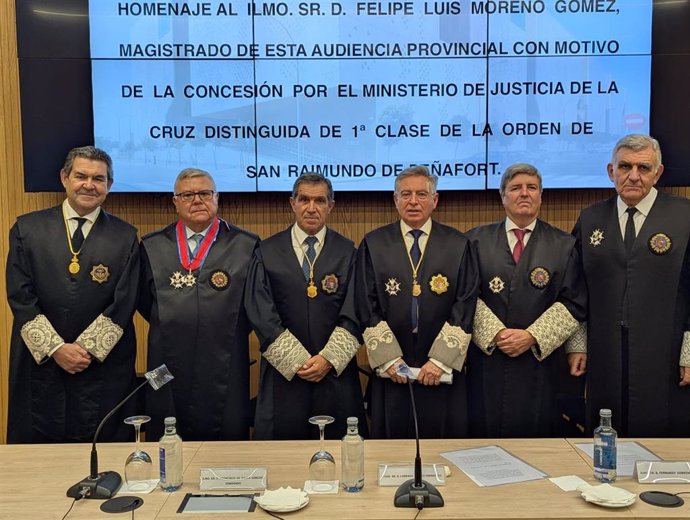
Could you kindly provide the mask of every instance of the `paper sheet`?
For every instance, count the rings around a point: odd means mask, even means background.
[[[617,466],[616,470],[618,476],[633,476],[635,468],[635,463],[637,460],[654,461],[662,460],[638,442],[632,441],[622,442],[617,443]],[[577,443],[574,445],[593,459],[593,443]]]
[[[544,478],[546,474],[514,456],[499,446],[485,446],[483,447],[441,453],[442,456],[454,464],[479,486],[493,486],[533,480]]]

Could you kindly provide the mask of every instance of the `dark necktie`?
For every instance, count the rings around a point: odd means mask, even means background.
[[[318,239],[314,236],[309,236],[305,238],[304,242],[307,246],[307,250],[302,263],[302,268],[305,278],[309,282],[310,278],[311,265],[315,262],[316,254],[315,245]]]
[[[418,267],[421,257],[421,249],[419,243],[419,239],[423,232],[421,229],[414,229],[409,232],[412,235],[414,240],[410,250],[410,257],[413,265],[413,269]],[[411,314],[412,333],[417,333],[418,329],[418,297],[412,296]]]
[[[628,216],[625,228],[624,237],[624,242],[626,254],[629,255],[633,245],[635,241],[636,236],[634,222],[634,216],[637,211],[636,207],[629,207],[626,211]]]
[[[513,249],[512,255],[515,263],[518,263],[523,252],[525,246],[523,241],[525,236],[530,230],[526,229],[512,229],[517,239],[517,241]]]
[[[190,249],[191,257],[193,258],[195,257],[201,243],[203,241],[204,235],[199,233],[195,233],[197,234],[193,234],[190,238],[194,244],[193,248]]]
[[[86,222],[86,218],[79,217],[73,219],[76,220],[77,224],[76,230],[73,233],[71,241],[73,250],[77,253],[81,248],[85,238],[82,229],[83,224]]]

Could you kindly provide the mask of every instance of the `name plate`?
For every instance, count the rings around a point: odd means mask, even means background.
[[[690,483],[690,462],[684,461],[636,461],[636,470],[637,478],[639,483],[655,484],[656,483],[662,484],[675,483]]]
[[[258,467],[254,468],[201,468],[200,473],[200,490],[208,491],[213,490],[243,490],[261,491],[266,489],[267,483],[267,471],[265,467]]]
[[[414,478],[414,464],[406,463],[380,463],[378,467],[378,485],[384,487],[389,487],[398,486],[406,481]],[[435,486],[441,486],[445,485],[446,477],[446,469],[444,463],[424,463],[422,466],[422,479]]]

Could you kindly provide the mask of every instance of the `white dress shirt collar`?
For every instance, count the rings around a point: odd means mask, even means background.
[[[522,228],[516,224],[507,216],[505,222],[506,233],[510,233],[513,229],[525,229],[533,232],[536,226],[536,218],[528,225]]]
[[[658,192],[653,186],[650,191],[635,207],[644,217],[647,217],[658,195]],[[618,195],[617,200],[617,210],[619,219],[622,218],[628,208],[628,207]]]
[[[425,235],[429,236],[432,226],[432,219],[430,218],[418,229],[421,229]],[[408,234],[413,228],[406,223],[401,218],[400,225],[403,236],[407,236]]]
[[[66,219],[84,218],[92,224],[95,222],[99,215],[102,208],[98,207],[93,211],[83,216],[80,215],[72,208],[67,199],[65,199],[63,203],[63,209]]]
[[[300,246],[303,245],[305,240],[309,235],[296,224],[292,225],[292,232],[293,240],[297,242]],[[327,226],[323,226],[314,236],[316,237],[319,245],[323,245],[323,244],[327,230]]]

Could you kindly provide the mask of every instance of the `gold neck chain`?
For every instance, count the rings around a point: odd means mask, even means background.
[[[72,236],[70,232],[67,220],[68,220],[63,207],[62,209],[63,219],[69,249],[72,256],[68,267],[68,271],[75,276],[80,270],[80,268],[78,256],[83,246],[77,251],[74,250],[72,242]]]
[[[317,289],[314,282],[314,267],[317,259],[316,250],[315,251],[315,257],[314,261],[311,261],[307,253],[308,249],[304,253],[304,258],[307,262],[309,266],[309,281],[307,289],[307,294],[309,298],[315,298],[317,295]],[[315,243],[314,248],[315,250]]]
[[[417,243],[420,249],[420,258],[417,264],[415,265],[411,257],[410,248],[407,247],[407,243],[405,240],[405,234],[401,228],[401,233],[405,247],[407,255],[412,271],[413,276],[412,289],[412,295],[417,298],[421,293],[421,286],[418,282],[417,276],[419,268],[423,260],[426,250],[426,246],[423,251],[419,243],[419,239],[421,236],[417,238]],[[414,244],[414,235],[413,237],[413,246]]]

